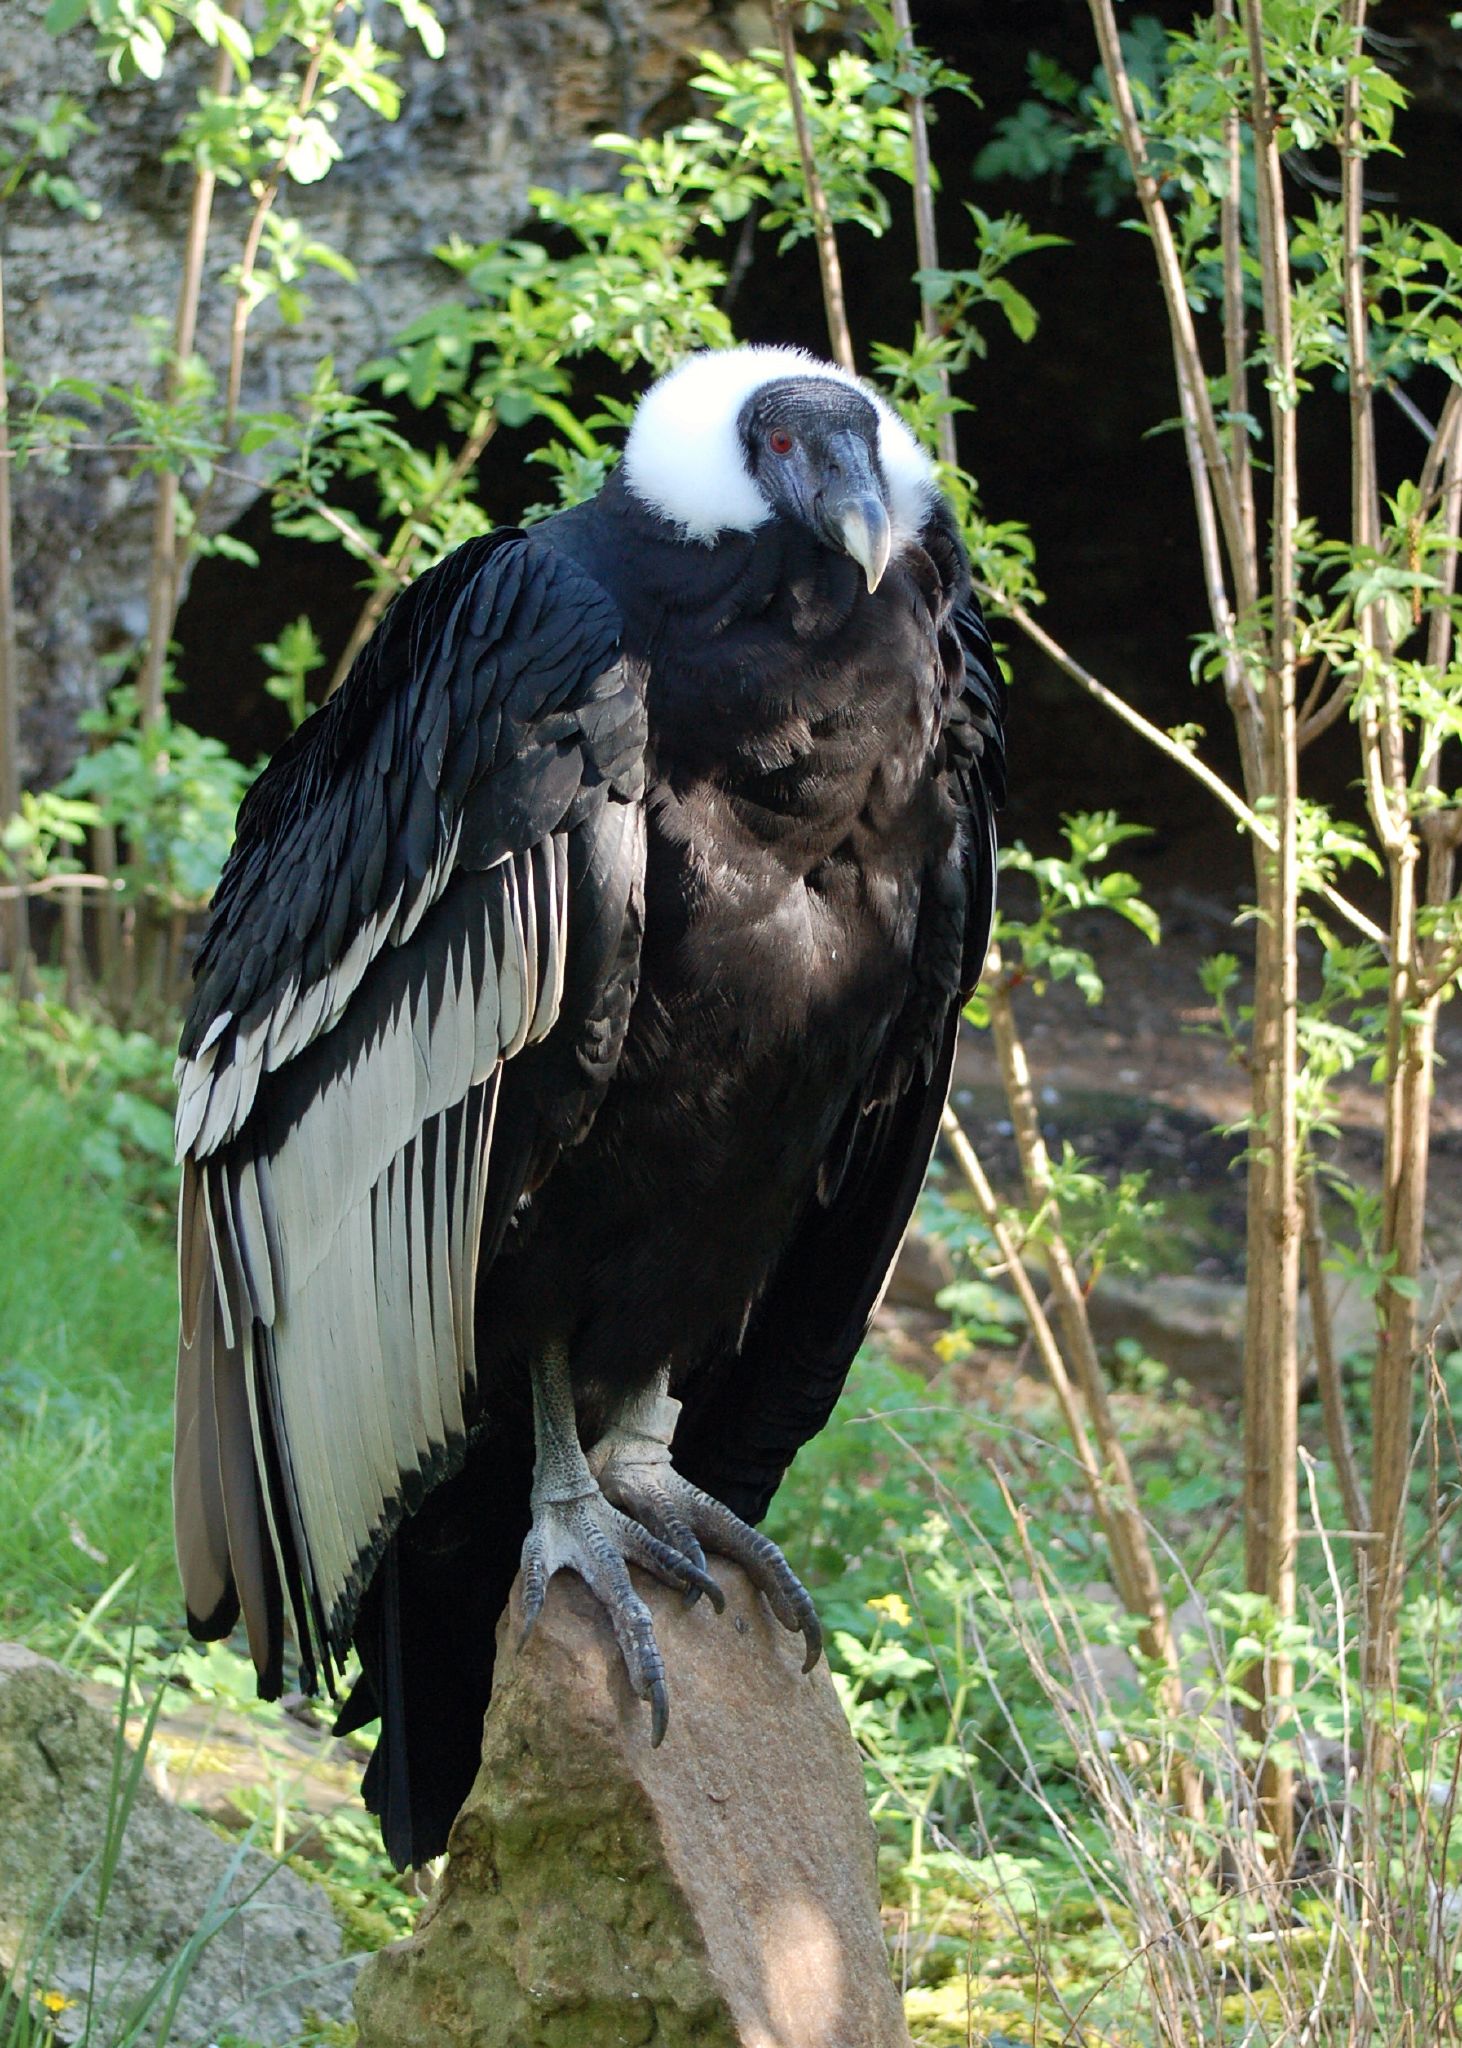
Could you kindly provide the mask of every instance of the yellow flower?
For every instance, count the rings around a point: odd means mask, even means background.
[[[44,1993],[40,2002],[47,2013],[58,2014],[73,2007],[76,2001],[55,1989]]]
[[[866,1606],[902,1627],[907,1627],[911,1620],[911,1611],[903,1596],[893,1592],[867,1600]]]

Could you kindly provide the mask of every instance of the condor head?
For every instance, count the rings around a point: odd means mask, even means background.
[[[727,534],[751,533],[777,517],[791,519],[861,567],[870,591],[876,590],[891,560],[921,533],[938,497],[933,465],[901,419],[872,388],[841,368],[794,349],[751,347],[695,355],[659,381],[638,408],[625,451],[625,475],[630,491],[689,541],[711,545]]]
[[[869,591],[875,591],[891,557],[893,532],[887,489],[878,453],[879,415],[859,390],[823,377],[787,377],[762,385],[743,406],[737,425],[749,474],[775,511],[796,518],[830,546],[848,555],[863,569]]]

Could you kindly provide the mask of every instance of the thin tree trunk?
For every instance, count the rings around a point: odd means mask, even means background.
[[[9,433],[9,405],[5,361],[6,338],[3,287],[3,258],[0,254],[0,827],[18,812],[20,803],[18,670],[15,625],[12,551],[11,445]],[[4,905],[5,959],[18,999],[29,993],[31,970],[29,918],[23,870],[16,870],[20,888]]]
[[[1383,1170],[1381,1331],[1373,1384],[1372,1525],[1378,1536],[1369,1583],[1366,1673],[1370,1684],[1389,1693],[1397,1682],[1397,1634],[1405,1555],[1405,1506],[1413,1446],[1414,1387],[1417,1346],[1415,1286],[1422,1256],[1436,1006],[1419,998],[1418,893],[1420,846],[1410,814],[1404,731],[1384,627],[1373,605],[1356,619],[1363,647],[1372,650],[1379,690],[1362,706],[1361,727],[1366,789],[1372,819],[1386,853],[1391,901]],[[1342,170],[1344,285],[1352,444],[1352,542],[1373,551],[1380,543],[1380,508],[1368,339],[1363,179],[1358,80],[1345,88]],[[1365,27],[1366,0],[1346,0],[1345,21],[1358,59]]]
[[[100,987],[109,994],[117,985],[122,947],[122,911],[116,895],[109,890],[98,905],[96,924],[97,955]],[[92,866],[109,884],[115,881],[118,870],[118,848],[115,827],[104,823],[94,828],[92,835]]]
[[[164,671],[178,604],[180,564],[177,540],[178,475],[169,468],[158,477],[149,566],[148,597],[148,637],[139,684],[139,713],[144,726],[156,723],[162,715]],[[204,261],[216,181],[212,170],[200,165],[195,172],[170,360],[164,376],[164,400],[170,405],[177,399],[183,362],[193,351],[202,285]],[[215,63],[211,89],[218,96],[227,91],[232,61],[221,45]]]
[[[1260,1258],[1248,1275],[1249,1292],[1262,1291],[1254,1324],[1260,1347],[1245,1359],[1250,1442],[1263,1433],[1263,1524],[1261,1541],[1251,1556],[1251,1589],[1266,1592],[1281,1625],[1294,1618],[1298,1496],[1298,1291],[1301,1241],[1298,1193],[1298,766],[1296,700],[1296,530],[1298,522],[1297,444],[1288,239],[1274,113],[1264,64],[1262,0],[1246,0],[1263,306],[1272,357],[1270,424],[1273,452],[1270,552],[1272,623],[1264,705],[1264,736],[1279,848],[1260,874],[1260,973],[1267,987],[1266,1038],[1255,1073],[1265,1115],[1253,1138],[1266,1152],[1264,1171],[1251,1177],[1251,1248]],[[1261,1802],[1280,1870],[1288,1868],[1293,1848],[1292,1769],[1270,1752],[1261,1776]],[[1295,1686],[1292,1659],[1279,1652],[1266,1661],[1261,1699],[1268,1726],[1286,1713]]]
[[[911,91],[904,102],[909,117],[913,166],[914,219],[918,268],[929,272],[938,268],[938,252],[933,193],[933,173],[928,140],[927,116],[924,95]],[[954,414],[947,410],[940,414],[938,425],[939,452],[941,460],[952,467],[958,460]],[[917,53],[907,0],[892,0],[894,25],[913,62]],[[924,334],[931,340],[938,340],[941,326],[934,303],[920,291],[920,316]],[[938,370],[939,391],[946,402],[951,397],[948,371],[942,367]]]
[[[63,1000],[68,1008],[77,1009],[82,1002],[87,984],[84,938],[83,896],[77,890],[67,890],[62,894],[61,911],[61,960],[63,975]]]
[[[834,225],[819,171],[797,65],[795,35],[788,0],[773,0],[774,18],[802,166],[805,191],[813,224],[831,352],[838,364],[851,371],[855,366]]]

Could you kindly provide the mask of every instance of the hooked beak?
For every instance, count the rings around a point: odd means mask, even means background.
[[[870,462],[866,445],[855,433],[837,434],[830,451],[834,459],[832,476],[822,492],[820,510],[828,540],[863,568],[870,594],[876,590],[886,570],[892,549],[891,525],[878,478]]]
[[[842,508],[836,518],[844,551],[864,569],[869,593],[875,592],[887,566],[891,552],[891,528],[887,513],[880,498],[870,495],[855,500]]]

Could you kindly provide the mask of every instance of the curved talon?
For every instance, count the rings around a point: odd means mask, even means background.
[[[813,1603],[775,1544],[674,1471],[669,1448],[680,1406],[660,1389],[639,1396],[585,1458],[577,1437],[567,1361],[556,1353],[544,1359],[534,1374],[535,1425],[539,1438],[533,1494],[533,1522],[522,1549],[522,1645],[528,1640],[544,1606],[548,1586],[559,1569],[572,1569],[583,1579],[610,1620],[631,1690],[650,1707],[652,1748],[660,1746],[669,1724],[668,1687],[651,1614],[630,1580],[628,1565],[637,1564],[685,1595],[688,1605],[704,1593],[719,1614],[726,1598],[707,1566],[707,1549],[736,1562],[766,1599],[779,1624],[805,1638],[804,1671],[811,1671],[822,1652],[822,1634]]]
[[[518,1647],[527,1641],[541,1613],[549,1584],[558,1571],[570,1568],[580,1576],[608,1615],[634,1695],[651,1706],[651,1746],[661,1743],[668,1724],[668,1688],[650,1611],[634,1588],[626,1565],[636,1563],[680,1592],[710,1590],[720,1599],[720,1590],[702,1566],[682,1556],[650,1530],[623,1514],[596,1489],[566,1498],[540,1497],[522,1553],[522,1626]]]
[[[805,1638],[804,1671],[811,1672],[822,1654],[823,1636],[814,1603],[774,1542],[745,1523],[728,1508],[680,1477],[671,1466],[668,1449],[646,1450],[638,1439],[626,1444],[610,1439],[602,1456],[595,1457],[602,1491],[642,1527],[653,1530],[661,1541],[669,1541],[683,1565],[712,1551],[738,1564],[768,1601],[776,1620],[791,1633],[799,1633]],[[724,1595],[702,1568],[692,1583],[707,1594],[719,1614],[724,1608]]]
[[[686,1592],[687,1606],[704,1593],[717,1614],[725,1609],[725,1595],[708,1569],[705,1551],[694,1529],[677,1508],[660,1474],[665,1474],[678,1485],[682,1485],[666,1460],[656,1466],[654,1479],[640,1479],[633,1464],[609,1458],[600,1477],[605,1498],[674,1555],[690,1582]]]

